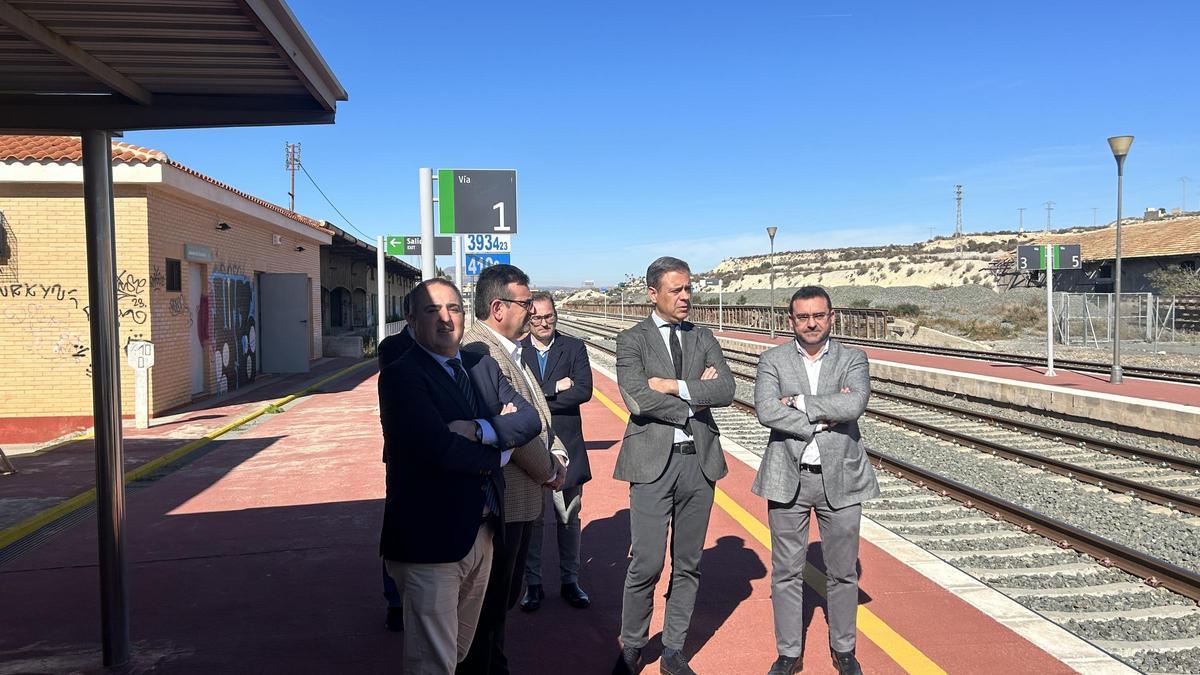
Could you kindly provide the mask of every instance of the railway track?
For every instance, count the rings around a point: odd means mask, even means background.
[[[1045,358],[1040,356],[911,344],[885,340],[845,337],[838,337],[845,343],[865,347],[932,354],[936,355],[1033,366],[1045,365]],[[1153,380],[1192,384],[1200,384],[1200,371],[1156,368],[1144,366],[1123,365],[1124,376]],[[1109,363],[1067,359],[1055,359],[1055,365],[1060,368],[1082,372],[1109,373],[1111,367]],[[765,334],[770,333],[768,329],[727,325],[726,328],[744,332]],[[615,317],[607,317],[608,321],[623,320]],[[715,324],[702,324],[715,329]],[[597,316],[589,313],[585,316]],[[624,321],[634,321],[628,318]]]
[[[951,564],[1138,668],[1152,672],[1196,672],[1200,665],[1200,609],[1200,573],[1049,514],[1018,499],[1009,499],[873,445],[867,452],[879,470],[883,496],[864,505],[864,514]],[[1200,485],[1196,462],[1170,455],[1157,456],[1147,451],[1004,419],[996,419],[903,396],[880,394],[876,411],[902,416],[892,408],[907,406],[926,414],[928,427],[964,426],[1000,445],[1017,445],[1008,434],[1041,440],[1039,452],[1065,455],[1082,465],[1084,455],[1113,473],[1103,472],[1109,481],[1118,476],[1113,462],[1124,463],[1130,475],[1170,477],[1176,491]],[[744,375],[735,407],[713,410],[724,435],[761,456],[770,432],[757,423]],[[1021,481],[1040,480],[1063,489],[1080,477],[1047,479],[1050,470],[1045,458],[1027,458],[1019,469]],[[898,427],[884,416],[873,416],[880,421],[864,423],[864,436],[883,428],[896,438],[895,448],[912,443],[912,434],[928,432]],[[612,359],[612,329],[589,345]],[[956,439],[930,441],[956,452],[977,453]],[[1181,511],[1192,512],[1200,503],[1194,496],[1171,492],[1170,499],[1187,498],[1188,505],[1174,504]],[[1200,542],[1200,520],[1188,526],[1195,545]],[[987,461],[1002,462],[999,451]]]

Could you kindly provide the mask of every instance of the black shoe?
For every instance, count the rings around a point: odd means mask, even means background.
[[[681,652],[671,649],[664,649],[659,664],[661,675],[697,675]]]
[[[801,672],[803,666],[801,657],[790,657],[780,655],[769,670],[767,675],[795,675]]]
[[[403,612],[402,607],[388,607],[385,625],[387,630],[394,632],[398,632],[403,631]]]
[[[640,648],[631,648],[623,648],[612,671],[612,675],[635,675],[638,671],[641,652]]]
[[[577,583],[570,583],[561,585],[560,594],[570,606],[580,609],[586,608],[590,606],[590,597],[581,589]]]
[[[539,609],[544,596],[543,587],[539,584],[529,584],[520,604],[521,611],[528,613],[533,612]]]
[[[853,649],[846,652],[838,652],[831,649],[831,654],[833,658],[833,664],[837,669],[839,675],[862,675],[861,667],[855,657],[855,653]]]

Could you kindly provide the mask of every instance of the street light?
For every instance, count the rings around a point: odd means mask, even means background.
[[[1112,366],[1110,376],[1110,383],[1119,384],[1123,381],[1120,357],[1120,305],[1121,283],[1121,229],[1122,207],[1123,177],[1123,164],[1134,138],[1133,136],[1116,136],[1107,139],[1117,164],[1117,210],[1115,240],[1114,282],[1113,333],[1114,338]]]
[[[770,256],[769,260],[770,268],[770,304],[768,312],[768,319],[770,331],[770,337],[773,341],[775,337],[774,304],[774,269],[773,254],[774,248],[773,243],[778,227],[771,226],[766,228],[770,239]]]

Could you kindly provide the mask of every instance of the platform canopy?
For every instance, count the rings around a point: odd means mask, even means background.
[[[97,483],[96,495],[103,665],[118,666],[130,659],[129,600],[125,554],[124,465],[116,287],[116,251],[112,178],[112,134],[128,130],[263,125],[334,123],[337,102],[347,100],[346,93],[284,2],[277,0],[0,0],[0,134],[60,134],[81,136],[88,271],[88,292]]]
[[[77,133],[81,129],[123,130],[258,125],[333,123],[337,102],[347,100],[346,93],[286,4],[280,0],[0,0],[0,133]]]

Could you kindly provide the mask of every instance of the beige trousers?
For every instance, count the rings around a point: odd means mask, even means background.
[[[453,563],[419,564],[385,560],[388,572],[392,576],[403,596],[404,648],[402,672],[406,675],[452,675],[458,662],[465,658],[474,637],[487,584],[493,554],[492,529],[491,525],[481,525],[472,548],[462,560]]]

